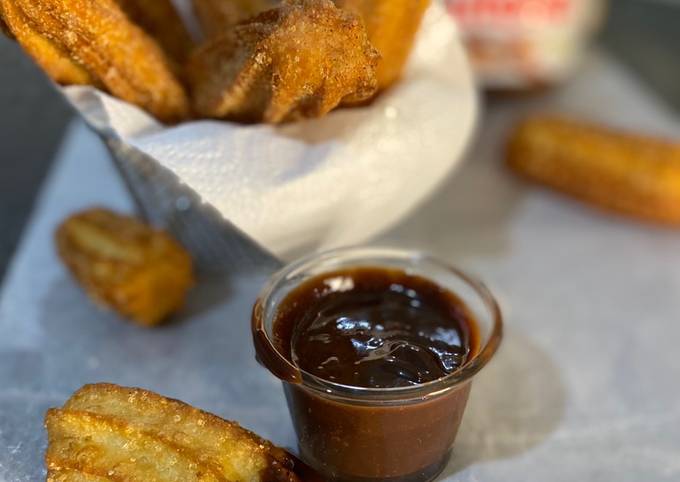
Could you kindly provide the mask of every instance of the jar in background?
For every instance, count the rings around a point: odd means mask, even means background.
[[[528,90],[556,84],[564,80],[574,71],[602,20],[606,2],[602,0],[444,0],[448,11],[456,19],[481,85],[487,89],[507,91],[518,90]]]

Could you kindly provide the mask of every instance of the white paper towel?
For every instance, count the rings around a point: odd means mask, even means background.
[[[89,87],[65,87],[63,91],[88,122],[102,134],[118,138],[147,154],[169,169],[232,222],[274,253],[283,256],[302,249],[324,248],[361,242],[391,226],[428,195],[459,161],[474,127],[477,111],[474,82],[453,21],[437,3],[428,12],[407,72],[399,85],[382,95],[369,107],[337,110],[324,118],[275,127],[263,125],[248,126],[216,121],[195,121],[172,127],[163,126],[138,108]],[[186,8],[186,1],[178,1],[178,6]]]

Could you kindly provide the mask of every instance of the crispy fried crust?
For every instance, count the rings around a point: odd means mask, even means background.
[[[328,0],[288,0],[280,6],[239,24],[232,30],[208,42],[193,55],[189,64],[188,75],[192,84],[194,107],[197,112],[207,117],[222,117],[240,121],[277,123],[298,119],[322,116],[346,99],[360,100],[369,98],[377,88],[375,72],[379,56],[369,42],[361,20],[354,14],[337,8]]]
[[[163,232],[155,230],[132,218],[120,215],[104,209],[93,209],[69,217],[56,231],[56,242],[59,255],[75,277],[93,299],[142,325],[151,326],[161,322],[183,305],[187,292],[193,283],[192,264],[189,254],[176,242]]]
[[[30,57],[57,83],[68,85],[72,84],[85,85],[93,84],[94,80],[86,69],[73,60],[63,51],[48,39],[37,33],[20,10],[16,6],[13,0],[0,0],[0,25],[4,19],[3,31],[5,28],[19,43]]]
[[[287,482],[300,482],[292,470],[294,461],[288,454],[232,422],[226,421],[176,400],[168,399],[149,391],[106,384],[84,386],[60,409],[49,409],[46,418],[49,442],[46,458],[48,470],[56,476],[69,471],[127,481],[170,481]],[[54,480],[92,480],[87,478]]]
[[[168,59],[156,42],[143,31],[132,23],[113,0],[14,0],[15,4],[39,34],[47,39],[81,65],[113,94],[124,100],[142,107],[164,122],[173,122],[186,118],[189,110],[185,92],[173,73]]]
[[[48,470],[46,482],[107,482],[113,480],[106,477],[89,474],[77,470],[64,468],[62,469],[54,469]]]
[[[364,20],[370,41],[380,53],[382,58],[377,71],[378,83],[381,90],[389,86],[399,79],[411,51],[424,14],[430,4],[430,0],[335,0],[336,4],[340,7],[349,9],[359,14]]]
[[[507,163],[516,172],[532,180],[559,190],[597,207],[645,220],[669,224],[680,225],[680,144],[621,132],[554,116],[535,116],[520,123],[510,138],[507,150]]]
[[[183,64],[194,46],[193,41],[180,16],[170,0],[115,0],[132,21],[138,25],[156,40],[171,58],[179,64]]]
[[[182,482],[223,482],[227,480],[211,467],[200,464],[200,457],[191,451],[142,431],[123,420],[85,412],[59,409],[52,409],[47,412],[46,425],[49,434],[46,462],[48,469],[68,468],[101,476],[107,476],[116,480],[126,480],[137,481],[158,480]]]
[[[223,33],[237,23],[277,6],[281,2],[278,0],[193,0],[193,7],[206,38],[211,38]]]

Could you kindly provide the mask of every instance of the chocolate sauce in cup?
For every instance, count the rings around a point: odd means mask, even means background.
[[[301,458],[330,481],[427,481],[435,478],[447,463],[466,405],[473,377],[492,357],[500,343],[502,328],[501,314],[492,296],[485,287],[459,271],[421,253],[375,248],[355,248],[324,253],[295,262],[274,275],[259,297],[253,312],[253,334],[258,360],[282,381],[299,443]]]

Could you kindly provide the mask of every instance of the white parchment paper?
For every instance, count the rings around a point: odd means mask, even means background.
[[[166,128],[138,108],[89,87],[69,87],[62,90],[88,122],[103,134],[116,137],[144,152],[175,173],[232,222],[275,254],[282,256],[301,248],[314,249],[361,242],[391,226],[428,195],[458,162],[470,137],[476,117],[476,97],[471,73],[453,21],[437,2],[428,12],[407,72],[402,82],[381,96],[369,107],[337,110],[324,118],[277,127],[265,126],[245,126],[221,121],[199,121]],[[185,6],[187,0],[178,0],[178,5]]]

